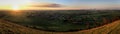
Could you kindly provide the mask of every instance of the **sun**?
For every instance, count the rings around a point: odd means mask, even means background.
[[[29,6],[34,2],[31,0],[5,0],[4,2],[4,0],[0,2],[0,10],[24,10],[29,9]]]
[[[13,4],[12,9],[16,11],[17,9],[18,11],[20,7],[18,5],[14,5]]]
[[[29,0],[15,0],[11,5],[11,9],[17,11],[15,10],[19,11],[17,10],[21,10],[27,7],[24,6],[27,6],[33,1]]]

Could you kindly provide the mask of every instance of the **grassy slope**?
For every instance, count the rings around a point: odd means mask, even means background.
[[[29,28],[19,25],[6,21],[2,20],[0,20],[0,34],[36,34],[41,33],[42,34],[41,31],[36,30]]]
[[[101,27],[95,28],[88,30],[81,31],[77,32],[73,32],[63,33],[66,34],[119,34],[120,32],[120,20],[119,20],[117,21],[116,21],[110,24],[102,26]]]
[[[19,25],[5,21],[4,20],[0,20],[0,34],[119,34],[120,30],[120,20],[114,22],[110,24],[106,25],[96,28],[88,30],[81,31],[75,32],[63,32],[65,33],[61,32],[50,32],[40,31],[29,28]]]
[[[57,32],[57,33],[54,32],[53,33],[49,33],[49,34],[119,34],[120,33],[120,20],[114,22],[97,28],[94,28],[89,30],[79,31],[78,32],[65,32],[63,33],[63,32]],[[44,34],[46,34],[45,32]],[[47,34],[48,34],[48,33]]]

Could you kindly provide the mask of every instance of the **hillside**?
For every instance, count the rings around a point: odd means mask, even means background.
[[[65,10],[51,11],[35,11],[37,10],[33,11],[31,11],[27,10],[29,11],[14,12],[4,12],[6,13],[2,15],[3,17],[1,18],[11,22],[18,24],[23,25],[27,27],[29,27],[35,29],[43,30],[48,31],[53,31],[62,32],[66,32],[70,31],[68,32],[73,31],[71,32],[75,31],[84,30],[93,28],[101,26],[107,24],[112,23],[112,22],[117,20],[120,19],[120,12],[118,11],[103,11],[105,10],[101,11],[94,11],[90,10],[92,11],[86,10],[87,11],[77,10]]]
[[[87,30],[80,31],[76,32],[72,32],[60,33],[53,33],[56,34],[119,34],[120,32],[120,20],[119,20],[117,21],[116,21],[112,23],[105,25],[100,27]]]
[[[0,21],[0,34],[14,34],[12,33],[17,34],[105,34],[112,33],[117,34],[117,31],[118,33],[120,29],[119,27],[120,23],[119,25],[120,22],[120,12],[118,11],[108,11],[110,12],[106,11],[84,11],[84,12],[80,10],[76,11],[76,10],[71,11],[73,10],[65,10],[61,11],[25,11],[17,12],[1,11],[0,14],[0,18],[1,18]],[[1,19],[5,19],[3,20],[1,20]],[[119,21],[115,21],[118,20],[119,20]],[[49,31],[51,32],[48,32]]]
[[[6,21],[2,20],[0,20],[0,34],[34,34],[39,32],[39,31],[32,29],[19,25]]]
[[[50,32],[40,31],[29,28],[19,25],[6,21],[2,20],[0,20],[0,34],[119,34],[120,30],[120,26],[119,28],[120,24],[120,20],[114,22],[107,25],[102,26],[97,28],[95,28],[88,30],[81,31],[75,32]]]

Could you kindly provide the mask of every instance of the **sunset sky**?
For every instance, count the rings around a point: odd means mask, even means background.
[[[63,10],[76,9],[120,9],[120,0],[0,0],[0,10],[48,10],[46,9],[50,10],[48,9],[55,10]]]

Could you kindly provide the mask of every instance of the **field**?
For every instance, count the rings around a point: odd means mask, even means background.
[[[23,10],[22,12],[22,10],[19,12],[5,11],[1,11],[0,14],[0,18],[3,20],[11,22],[16,24],[21,25],[25,27],[34,29],[39,30],[41,30],[39,31],[45,34],[49,33],[52,34],[69,34],[67,33],[73,34],[71,33],[75,34],[73,33],[80,34],[110,34],[115,33],[113,34],[117,34],[120,32],[118,31],[118,33],[116,31],[119,30],[120,29],[119,24],[120,26],[119,22],[120,24],[119,18],[120,20],[120,14],[119,10],[45,10],[47,11],[41,10],[42,11],[36,10]]]

